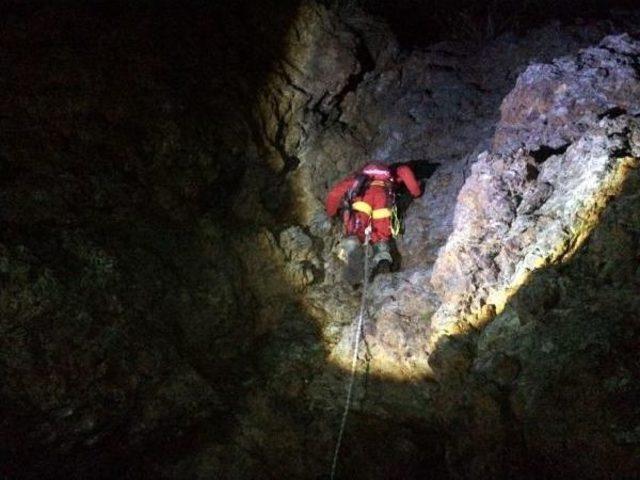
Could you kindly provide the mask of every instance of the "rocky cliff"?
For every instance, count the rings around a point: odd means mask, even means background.
[[[424,195],[404,207],[404,234],[396,240],[400,270],[377,277],[366,293],[367,314],[353,406],[338,471],[341,478],[534,478],[573,475],[588,478],[630,478],[640,468],[640,373],[634,354],[639,338],[640,236],[638,159],[640,155],[640,38],[633,34],[637,14],[630,12],[601,21],[553,22],[517,35],[509,32],[477,42],[445,41],[408,50],[384,21],[359,8],[307,2],[247,8],[250,1],[206,10],[197,22],[186,12],[136,10],[132,17],[113,10],[41,10],[38,15],[11,17],[0,41],[10,53],[2,58],[8,81],[0,102],[9,116],[0,118],[1,218],[0,251],[0,367],[4,379],[0,392],[0,476],[14,478],[102,478],[319,478],[327,474],[350,368],[352,325],[363,292],[343,283],[336,250],[341,227],[324,215],[323,200],[329,186],[368,160],[410,163],[423,180]],[[271,30],[262,20],[277,10]]]
[[[274,238],[270,243],[271,257],[279,257],[290,283],[300,290],[304,308],[319,326],[329,363],[348,371],[353,322],[360,293],[340,283],[335,252],[336,227],[328,224],[321,208],[326,187],[372,157],[387,162],[404,161],[431,174],[425,183],[425,195],[406,210],[406,235],[398,240],[403,271],[376,279],[370,291],[361,371],[362,381],[355,409],[362,428],[374,419],[440,428],[450,434],[445,448],[451,471],[463,476],[488,477],[561,472],[600,475],[612,467],[625,476],[635,468],[636,447],[617,445],[613,428],[590,418],[596,411],[585,412],[593,434],[577,441],[585,450],[576,453],[577,446],[551,450],[524,432],[535,409],[533,387],[553,391],[566,388],[550,379],[549,363],[538,358],[542,349],[557,348],[571,365],[588,339],[599,336],[579,322],[580,313],[564,312],[573,325],[562,324],[554,335],[568,337],[563,348],[551,347],[535,323],[543,319],[516,320],[513,304],[552,269],[579,261],[589,248],[585,242],[614,207],[608,203],[633,189],[638,161],[638,42],[627,35],[600,38],[603,26],[565,28],[555,24],[518,39],[504,37],[476,49],[466,45],[444,43],[419,52],[404,53],[394,44],[384,26],[357,15],[341,16],[306,4],[298,17],[309,27],[295,40],[267,84],[258,110],[271,164],[285,174],[295,195],[292,224],[283,234],[298,236],[300,254],[286,253],[292,243]],[[311,397],[312,404],[333,412],[343,384],[330,369],[312,376],[302,395]],[[630,277],[624,280],[627,302],[620,304],[621,318],[638,316],[632,293],[636,285]],[[392,453],[384,459],[396,469],[395,434],[385,434]],[[563,418],[572,438],[580,437],[581,422]],[[617,450],[620,456],[610,462],[592,450]],[[624,257],[637,268],[637,246],[629,246]],[[613,410],[617,400],[600,392],[595,397]],[[528,324],[516,348],[517,323]],[[288,368],[308,358],[287,357]],[[560,358],[552,355],[553,371],[561,370]],[[507,334],[514,344],[497,347]],[[277,324],[279,329],[292,320],[286,315]],[[405,442],[421,434],[403,433]],[[276,383],[269,388],[281,392],[285,385]],[[600,301],[591,298],[592,308],[601,309]],[[537,306],[538,314],[548,314],[546,306]],[[505,332],[504,317],[514,331]],[[552,427],[537,425],[536,433]],[[308,275],[293,274],[306,267]],[[638,418],[632,408],[624,414]],[[354,427],[353,443],[361,431]],[[561,462],[562,455],[577,458]],[[328,82],[319,81],[330,71]],[[595,361],[587,354],[582,362]]]

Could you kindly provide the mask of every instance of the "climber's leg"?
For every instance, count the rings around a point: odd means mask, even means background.
[[[346,237],[357,237],[361,243],[364,243],[365,237],[365,230],[370,221],[369,216],[361,212],[355,211],[351,211],[349,212],[345,212],[343,219],[344,229],[344,233]]]
[[[373,244],[372,273],[372,278],[381,273],[390,273],[393,261],[390,248],[390,243],[387,241],[380,241]]]
[[[359,237],[355,236],[348,236],[341,240],[338,246],[338,257],[345,263],[342,274],[343,280],[354,287],[362,283],[364,266],[364,252]]]

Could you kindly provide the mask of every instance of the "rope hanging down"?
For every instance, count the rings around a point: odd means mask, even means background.
[[[354,383],[360,343],[360,339],[362,335],[362,328],[365,310],[368,284],[369,241],[370,237],[371,227],[369,225],[365,231],[364,256],[364,272],[363,287],[361,301],[357,323],[353,335],[353,355],[352,360],[351,373],[344,410],[332,462],[331,473],[331,480],[335,480],[335,475],[339,453],[346,423],[350,407]]]

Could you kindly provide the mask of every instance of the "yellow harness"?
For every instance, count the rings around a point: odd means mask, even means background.
[[[401,230],[401,223],[397,213],[397,208],[395,205],[390,208],[373,209],[371,205],[363,201],[357,201],[352,204],[352,209],[365,214],[375,220],[378,219],[391,218],[391,232],[394,238],[397,237]]]
[[[373,219],[379,219],[388,218],[392,216],[392,209],[388,208],[375,209],[369,204],[363,201],[357,201],[352,204],[353,211],[354,210],[364,213],[369,216]]]

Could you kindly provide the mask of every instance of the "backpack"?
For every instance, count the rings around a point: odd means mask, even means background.
[[[389,183],[389,194],[393,196],[394,191],[393,182],[394,175],[393,172],[393,168],[385,165],[373,164],[367,164],[362,169],[355,177],[352,184],[343,197],[343,208],[350,209],[353,202],[356,197],[363,196],[366,191],[369,187],[372,181],[377,180],[383,180]]]
[[[372,180],[370,176],[364,173],[360,172],[356,176],[352,184],[345,194],[344,200],[350,204],[352,203],[356,197],[360,197],[364,195],[370,184]]]

